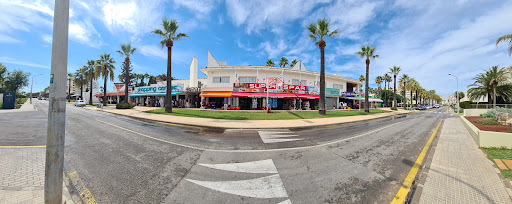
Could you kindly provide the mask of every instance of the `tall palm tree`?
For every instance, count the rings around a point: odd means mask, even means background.
[[[384,82],[386,85],[387,83],[387,88],[385,94],[385,103],[387,106],[388,102],[388,96],[387,92],[389,89],[390,88],[390,84],[389,84],[392,80],[391,76],[387,73],[383,76]]]
[[[116,63],[113,58],[110,57],[110,54],[105,53],[105,54],[100,55],[100,59],[98,61],[97,66],[95,71],[97,76],[99,77],[103,77],[104,78],[103,99],[103,105],[107,107],[107,81],[109,78],[112,82],[114,79],[114,71],[115,67],[114,64]]]
[[[510,57],[512,54],[512,34],[507,34],[505,35],[504,35],[498,38],[496,42],[496,46],[501,43],[504,42],[508,42],[509,44],[508,52]]]
[[[172,113],[172,103],[171,105],[172,97],[172,85],[171,80],[172,73],[171,66],[172,54],[172,50],[173,42],[189,36],[183,33],[177,33],[179,26],[175,19],[168,20],[163,18],[162,22],[163,30],[156,29],[151,32],[163,39],[160,43],[162,47],[166,46],[168,50],[167,63],[167,84],[165,102],[165,113]]]
[[[90,82],[89,95],[90,95],[89,102],[90,105],[93,105],[92,101],[93,91],[93,81],[98,79],[98,76],[96,75],[95,68],[97,62],[93,60],[88,60],[87,65],[86,75],[86,80]]]
[[[281,67],[286,67],[284,66],[288,65],[288,59],[283,56],[280,60],[279,65]]]
[[[396,94],[396,81],[397,83],[396,76],[400,73],[401,69],[401,68],[396,66],[392,66],[394,67],[390,68],[390,74],[394,75],[393,76],[394,82],[394,88],[393,92],[394,90],[393,103],[394,103],[393,106],[395,108],[397,107]]]
[[[292,63],[291,61],[290,67],[294,67],[298,62],[295,58],[293,61],[292,59]]]
[[[497,66],[492,66],[487,73],[487,77],[489,78],[489,82],[492,86],[493,92],[493,108],[496,108],[497,94],[497,85],[508,81],[511,73],[509,69],[504,68],[500,68]]]
[[[130,78],[130,63],[131,65],[130,56],[135,52],[136,48],[134,46],[132,49],[131,43],[127,43],[125,44],[121,44],[121,50],[119,50],[115,51],[119,53],[123,56],[125,56],[125,68],[124,66],[125,72],[125,87],[124,94],[125,92],[124,102],[127,103],[129,102],[128,97],[128,87],[131,79]]]
[[[68,79],[68,102],[70,102],[71,96],[71,91],[70,93],[71,89],[71,81],[73,81],[73,77],[74,77],[72,73],[68,73],[67,75],[68,77],[67,81]]]
[[[83,100],[83,86],[88,84],[87,83],[86,76],[87,66],[83,66],[83,67],[77,70],[76,71],[74,74],[74,84],[77,84],[75,85],[80,86],[80,95]]]
[[[358,54],[362,59],[366,58],[366,74],[365,97],[365,101],[364,108],[366,113],[369,113],[369,105],[368,92],[369,72],[370,58],[374,59],[379,57],[379,55],[376,55],[375,52],[376,47],[370,47],[370,45],[366,45],[361,47],[361,51],[360,51],[355,54]]]
[[[405,104],[407,103],[406,94],[406,90],[408,83],[410,79],[408,75],[404,74],[403,74],[399,80],[399,83],[402,84],[403,93]]]
[[[377,76],[375,80],[375,82],[378,86],[378,88],[379,94],[378,94],[380,98],[381,82],[382,84],[383,80],[382,76]]]
[[[266,66],[272,67],[276,64],[270,59],[268,59],[266,62]]]
[[[415,92],[417,87],[417,82],[414,78],[410,78],[408,82],[408,86],[407,86],[410,91],[410,99],[411,109],[413,106],[413,102],[412,104],[413,98],[413,92]],[[417,102],[417,99],[416,100]]]
[[[325,19],[319,19],[316,24],[312,22],[307,28],[309,32],[308,37],[309,38],[315,41],[315,45],[319,46],[320,52],[321,63],[320,76],[320,85],[319,108],[319,115],[326,115],[325,100],[325,58],[324,58],[326,43],[324,40],[325,37],[333,38],[340,32],[336,29],[330,33],[329,25],[330,21]],[[366,87],[366,92],[368,90]],[[366,78],[368,78],[368,74],[367,76]]]

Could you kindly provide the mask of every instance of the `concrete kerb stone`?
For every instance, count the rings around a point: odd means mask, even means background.
[[[96,109],[86,108],[89,110],[94,110],[98,111],[131,118],[139,120],[148,121],[146,122],[166,123],[170,125],[177,125],[195,128],[215,129],[219,130],[232,129],[238,129],[242,130],[247,129],[266,129],[270,128],[275,129],[288,129],[294,131],[313,128],[327,127],[339,125],[344,124],[350,124],[369,121],[379,119],[383,119],[383,118],[400,116],[415,113],[418,111],[402,112],[403,113],[397,112],[389,112],[393,114],[387,115],[379,115],[382,114],[390,114],[388,113],[382,113],[373,115],[371,116],[378,116],[376,117],[354,121],[349,121],[337,123],[321,124],[305,125],[300,127],[294,126],[280,126],[279,128],[271,127],[266,127],[262,126],[258,127],[232,127],[223,126],[225,127],[217,126],[199,125],[195,124],[181,123],[173,121],[174,122],[165,121],[154,119],[143,118],[135,116],[118,113],[107,111],[100,109]],[[352,116],[347,116],[342,118],[350,117],[354,117]],[[244,122],[242,119],[238,122]],[[216,120],[222,120],[221,118]],[[176,117],[181,117],[179,116],[173,116]]]

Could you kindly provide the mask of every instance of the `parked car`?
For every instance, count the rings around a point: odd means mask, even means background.
[[[435,104],[434,107],[436,108],[440,108],[440,105],[439,104]]]
[[[420,106],[416,109],[421,111],[422,110],[426,110],[426,107],[424,106]]]
[[[81,107],[86,106],[86,102],[85,104],[84,100],[75,100],[74,106]]]

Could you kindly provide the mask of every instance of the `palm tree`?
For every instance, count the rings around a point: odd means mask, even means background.
[[[93,81],[98,79],[98,76],[96,75],[95,68],[97,62],[93,60],[88,60],[87,65],[86,75],[85,76],[87,81],[90,81],[89,96],[90,94],[89,103],[91,105],[93,105],[92,101],[93,91]]]
[[[401,78],[399,79],[399,83],[402,84],[403,90],[403,94],[405,102],[405,104],[407,100],[406,97],[406,90],[408,83],[410,79],[408,75],[404,74],[403,74]],[[411,100],[412,102],[412,98],[411,96]]]
[[[100,55],[100,59],[98,61],[97,66],[95,71],[97,76],[100,77],[104,77],[103,100],[103,105],[107,107],[107,81],[109,78],[112,82],[114,79],[114,71],[115,67],[114,64],[116,63],[113,58],[110,57],[110,54],[105,53],[105,54]]]
[[[509,44],[508,52],[510,57],[512,54],[512,34],[507,34],[505,35],[504,35],[498,38],[496,42],[496,47],[499,43],[504,42],[508,42]]]
[[[71,81],[72,81],[74,76],[73,75],[72,73],[69,73],[67,74],[68,78],[68,102],[70,102],[71,96],[71,91],[70,93],[71,89]]]
[[[393,107],[395,108],[397,107],[396,94],[396,76],[400,73],[401,69],[400,67],[394,66],[391,68],[390,69],[390,74],[394,75],[393,76],[394,82],[394,89],[393,104],[394,102]]]
[[[487,77],[489,78],[489,82],[492,86],[493,92],[493,108],[496,108],[497,94],[497,88],[498,84],[501,84],[508,81],[511,73],[509,69],[504,68],[500,68],[497,66],[493,66],[493,67],[488,70],[490,71],[487,71]]]
[[[179,26],[175,19],[168,20],[163,18],[162,23],[164,30],[156,29],[151,32],[157,35],[163,39],[160,43],[162,47],[166,46],[168,50],[167,63],[167,84],[165,102],[165,113],[172,113],[172,103],[171,105],[172,97],[172,85],[171,80],[172,73],[171,66],[172,54],[172,50],[173,42],[189,36],[183,33],[177,33]]]
[[[361,82],[365,81],[365,77],[362,75],[360,75],[359,80]]]
[[[407,87],[409,88],[410,92],[410,99],[411,109],[413,105],[413,103],[412,105],[413,97],[413,91],[414,93],[417,87],[417,82],[414,78],[410,78],[408,81],[408,85]],[[417,99],[416,100],[417,102]]]
[[[383,77],[385,85],[386,84],[387,84],[387,88],[385,94],[385,102],[386,106],[388,102],[387,99],[388,95],[387,92],[389,90],[390,86],[390,84],[388,83],[392,82],[392,79],[390,75],[389,76],[387,72]]]
[[[288,65],[288,59],[283,56],[280,60],[279,65],[281,67],[286,67],[284,66]]]
[[[272,67],[276,64],[270,59],[268,59],[266,63],[266,66]]]
[[[131,43],[126,43],[128,44],[121,44],[121,50],[119,50],[115,51],[119,53],[123,56],[125,56],[125,68],[124,66],[125,72],[125,88],[124,92],[125,92],[124,102],[127,103],[129,102],[128,97],[128,87],[131,79],[130,78],[130,63],[131,65],[130,57],[134,52],[136,49],[134,46],[132,49]]]
[[[330,21],[325,19],[319,19],[316,24],[312,22],[307,28],[309,32],[308,37],[309,38],[315,41],[315,45],[319,46],[320,52],[321,63],[320,76],[320,85],[319,108],[319,115],[326,115],[325,104],[325,60],[324,58],[326,43],[324,40],[324,37],[332,38],[340,32],[336,29],[330,33],[329,26]],[[367,76],[366,78],[368,78],[368,74]],[[367,87],[366,90],[367,93]]]
[[[366,75],[365,80],[366,78],[365,91],[365,101],[364,108],[366,113],[369,113],[369,105],[368,92],[369,72],[370,58],[374,59],[379,57],[379,55],[374,54],[376,48],[374,47],[370,47],[370,45],[366,45],[361,47],[361,51],[360,51],[355,54],[358,54],[362,59],[366,58]]]
[[[74,75],[74,84],[77,84],[75,85],[80,86],[80,95],[83,100],[83,86],[87,84],[88,81],[86,79],[87,66],[83,66],[83,67],[77,70]]]
[[[292,59],[292,63],[291,61],[290,67],[294,67],[298,62],[295,58],[293,61]]]
[[[375,80],[375,82],[378,86],[379,95],[378,93],[379,97],[380,96],[381,84],[383,82],[383,78],[381,76],[377,76]]]

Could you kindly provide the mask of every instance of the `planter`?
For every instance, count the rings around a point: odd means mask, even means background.
[[[461,116],[461,121],[472,137],[479,147],[495,147],[499,148],[502,147],[506,147],[510,149],[512,148],[512,133],[496,132],[488,131],[484,131],[480,130],[463,116]]]
[[[464,109],[464,116],[480,116],[480,114],[486,113],[488,111],[492,109]]]

